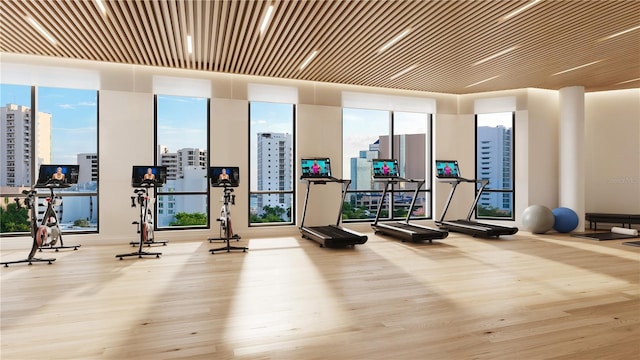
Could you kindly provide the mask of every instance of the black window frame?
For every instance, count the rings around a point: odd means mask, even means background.
[[[291,190],[252,190],[251,185],[252,172],[251,171],[252,166],[251,161],[251,149],[249,149],[249,157],[248,161],[249,165],[248,175],[249,185],[247,188],[248,196],[247,195],[248,203],[247,222],[249,227],[282,226],[289,226],[297,224],[296,207],[297,171],[297,167],[295,163],[296,153],[296,144],[297,104],[292,103],[261,101],[249,101],[247,110],[248,112],[248,132],[247,143],[250,147],[252,134],[251,121],[251,103],[263,103],[286,104],[291,105],[292,116],[291,151]],[[290,221],[274,222],[252,222],[251,205],[251,200],[254,195],[272,195],[270,194],[282,196],[291,195],[291,208],[289,216]],[[258,147],[258,157],[262,149]],[[268,154],[269,158],[272,155]]]
[[[205,191],[183,191],[179,192],[169,191],[163,191],[158,188],[153,189],[154,196],[156,200],[154,203],[154,220],[158,218],[159,203],[158,196],[175,196],[206,195],[205,203],[206,205],[205,212],[206,210],[207,221],[206,225],[194,226],[158,226],[158,221],[154,221],[154,227],[154,231],[169,231],[196,230],[207,230],[211,228],[211,208],[210,204],[211,196],[211,190],[209,174],[209,166],[211,157],[210,146],[211,109],[211,98],[207,97],[206,115],[207,115],[206,123],[207,145],[207,172],[207,185]],[[158,141],[158,96],[191,97],[191,96],[170,95],[160,94],[154,94],[154,164],[159,166],[158,151],[159,144]],[[164,210],[168,210],[171,206],[167,206]]]
[[[401,161],[400,154],[395,154],[395,137],[403,134],[395,134],[395,113],[410,113],[423,114],[427,116],[429,137],[425,133],[425,184],[418,194],[424,194],[426,200],[425,201],[424,207],[429,209],[429,216],[411,217],[409,219],[418,220],[433,220],[433,173],[429,169],[430,164],[432,164],[434,158],[433,149],[433,114],[407,111],[381,110],[377,111],[383,111],[388,113],[389,131],[389,143],[390,148],[387,150],[391,157]],[[344,213],[342,220],[345,223],[361,223],[374,222],[377,208],[380,201],[385,201],[384,207],[388,209],[396,209],[396,204],[395,200],[397,194],[407,193],[413,196],[414,190],[400,189],[398,184],[392,184],[390,188],[387,192],[389,201],[382,199],[370,202],[370,211],[373,217],[350,219],[344,219]],[[377,196],[379,199],[383,192],[383,189],[357,190],[352,190],[348,189],[346,199],[351,199],[350,195],[355,195],[356,199],[369,196],[372,200]],[[395,220],[402,220],[406,219],[406,214],[402,214],[396,215],[394,211],[387,210],[387,214],[391,216],[379,219],[384,221]],[[361,109],[360,108],[342,108],[342,120],[344,123],[344,109],[367,110],[376,110],[374,109]],[[342,133],[343,140],[344,142],[344,133]],[[412,212],[413,208],[408,210]]]
[[[30,149],[36,149],[37,130],[38,96],[38,88],[45,88],[76,89],[74,88],[57,87],[32,85],[6,84],[29,87],[30,94],[29,115],[32,125],[30,128]],[[95,230],[80,230],[66,229],[63,235],[100,234],[100,207],[99,203],[100,183],[98,175],[95,192],[77,193],[63,191],[55,194],[66,197],[95,197],[98,206],[92,205],[90,207],[95,208],[96,216],[96,226]],[[88,91],[95,91],[96,95],[96,161],[97,159],[96,171],[99,175],[100,162],[100,90],[96,89],[81,89]],[[38,173],[37,164],[37,160],[35,155],[36,151],[32,151],[30,158],[30,166],[31,170],[30,177],[30,185],[36,184]],[[24,201],[25,195],[19,192],[11,193],[9,192],[0,194],[0,198]],[[30,234],[30,231],[19,231],[21,232],[0,233],[0,238],[5,237],[22,237]],[[49,191],[38,191],[36,197],[36,202],[41,204],[41,200],[50,196]],[[27,221],[30,221],[30,215],[28,214]],[[5,103],[0,106],[6,106]]]
[[[515,221],[516,197],[515,170],[516,168],[516,156],[515,158],[516,146],[515,136],[516,126],[515,111],[506,111],[502,112],[496,112],[496,114],[503,113],[511,113],[511,175],[511,189],[494,189],[490,188],[490,183],[483,191],[483,195],[492,193],[503,194],[511,194],[511,216],[494,216],[480,215],[479,206],[480,208],[480,200],[478,203],[474,212],[475,219],[507,221]],[[483,179],[478,172],[481,167],[479,163],[483,161],[482,154],[479,154],[478,149],[478,116],[487,114],[475,114],[474,119],[475,128],[474,129],[475,133],[474,137],[475,143],[474,149],[475,157],[475,170],[474,170],[477,179]],[[479,190],[479,186],[476,185],[475,192],[476,197]]]

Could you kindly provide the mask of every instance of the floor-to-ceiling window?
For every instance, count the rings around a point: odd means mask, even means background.
[[[250,225],[265,224],[289,224],[293,223],[294,205],[294,142],[295,104],[252,101],[249,105],[250,171]]]
[[[3,84],[0,93],[2,138],[3,142],[0,186],[2,190],[2,233],[28,232],[28,215],[26,209],[18,207],[18,202],[12,202],[14,196],[21,201],[21,191],[35,185],[41,165],[79,165],[78,181],[67,188],[55,188],[55,194],[60,197],[56,203],[56,210],[61,229],[66,233],[98,231],[98,91],[91,90],[48,87],[22,86]],[[50,194],[48,189],[38,189],[39,198],[35,210],[40,216],[45,210],[44,198]]]
[[[515,112],[503,112],[500,113],[476,114],[476,178],[489,181],[482,194],[477,205],[476,218],[486,218],[514,220],[514,200],[515,196],[514,181],[514,130]]]
[[[209,195],[208,169],[209,165],[208,159],[210,99],[200,97],[155,95],[155,121],[156,127],[155,158],[156,166],[167,166],[167,181],[163,186],[157,189],[155,226],[159,229],[209,228],[209,213],[208,209]]]
[[[413,210],[409,208],[410,204],[418,183],[409,182],[399,183],[394,189],[394,197],[391,203],[394,208],[394,217],[406,217],[408,211],[411,211],[411,217],[422,218],[431,218],[431,140],[431,114],[394,111],[393,118],[392,158],[398,159],[400,176],[407,179],[421,179],[425,181],[417,195]]]
[[[391,115],[389,111],[364,109],[343,108],[343,177],[352,180],[346,195],[342,213],[343,221],[374,219],[384,184],[372,181],[372,159],[383,158],[380,151],[380,145],[381,139],[389,139]],[[385,154],[389,153],[391,149],[387,148]]]
[[[431,178],[429,165],[431,160],[431,115],[426,113],[348,108],[343,108],[343,176],[352,180],[346,197],[342,216],[344,221],[371,220],[375,217],[385,183],[372,178],[372,159],[394,159],[398,161],[400,176],[407,179],[421,179],[425,181],[418,194],[416,203],[413,209],[409,209],[415,189],[416,183],[402,182],[392,186],[381,212],[381,219],[404,218],[411,211],[411,218],[431,218]]]
[[[0,232],[4,234],[11,233],[24,233],[29,231],[29,214],[27,209],[15,202],[14,198],[20,199],[21,191],[30,187],[33,180],[31,155],[33,147],[32,139],[33,133],[32,129],[33,123],[32,119],[31,86],[3,84],[0,87],[0,130],[1,134],[0,165],[0,189],[2,200],[0,207]]]

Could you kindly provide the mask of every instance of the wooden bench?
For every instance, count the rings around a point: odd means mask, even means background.
[[[612,223],[620,223],[624,228],[626,224],[630,229],[632,224],[640,224],[640,215],[632,214],[606,213],[586,213],[585,216],[586,221],[589,221],[589,229],[593,229],[597,230],[597,222]]]

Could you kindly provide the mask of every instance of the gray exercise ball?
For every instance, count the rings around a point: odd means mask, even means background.
[[[551,209],[541,205],[531,205],[524,210],[522,216],[522,221],[523,229],[536,234],[541,234],[545,233],[553,228],[555,221],[555,217]]]

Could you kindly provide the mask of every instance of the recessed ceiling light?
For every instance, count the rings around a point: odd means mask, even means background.
[[[412,65],[397,73],[389,78],[389,80],[394,80],[399,77],[411,71],[417,67],[417,65]]]
[[[615,85],[619,85],[633,82],[640,81],[640,78],[636,78],[634,79],[628,80],[616,83]]]
[[[300,70],[302,70],[311,62],[313,58],[317,55],[318,51],[314,51],[302,64],[300,67]]]
[[[592,65],[603,61],[605,59],[600,59],[602,60],[599,60],[585,64],[572,68],[562,71],[553,74],[550,76],[553,76],[565,73],[576,70]]]
[[[499,75],[483,80],[477,82],[466,86],[466,88],[472,87],[480,84],[486,82],[490,81],[499,77]]]
[[[106,9],[102,0],[95,0],[96,3],[99,9],[104,16],[108,15],[107,14]]]
[[[539,0],[534,0],[523,6],[515,10],[499,19],[499,23],[500,22],[510,19],[510,18],[515,16],[533,6],[537,3],[541,1]]]
[[[56,42],[55,38],[50,34],[37,22],[32,18],[31,17],[27,17],[27,21],[38,31],[44,36],[46,37],[48,41],[52,43],[55,46]]]
[[[189,34],[187,37],[187,49],[189,54],[191,54],[193,51],[192,38]]]
[[[598,40],[598,41],[602,41],[610,39],[627,33],[632,31],[640,29],[640,25],[623,31],[604,37]]]
[[[268,25],[272,15],[274,6],[272,5],[270,5],[267,9],[267,10],[264,16],[259,30],[261,34],[265,31]]]
[[[399,41],[408,34],[410,33],[411,29],[407,29],[398,35],[388,42],[378,50],[379,53],[383,52],[393,45],[394,44]]]
[[[476,62],[471,65],[474,66],[475,66],[483,63],[493,59],[510,52],[520,47],[517,45],[504,50],[499,52],[495,54],[483,59]]]

